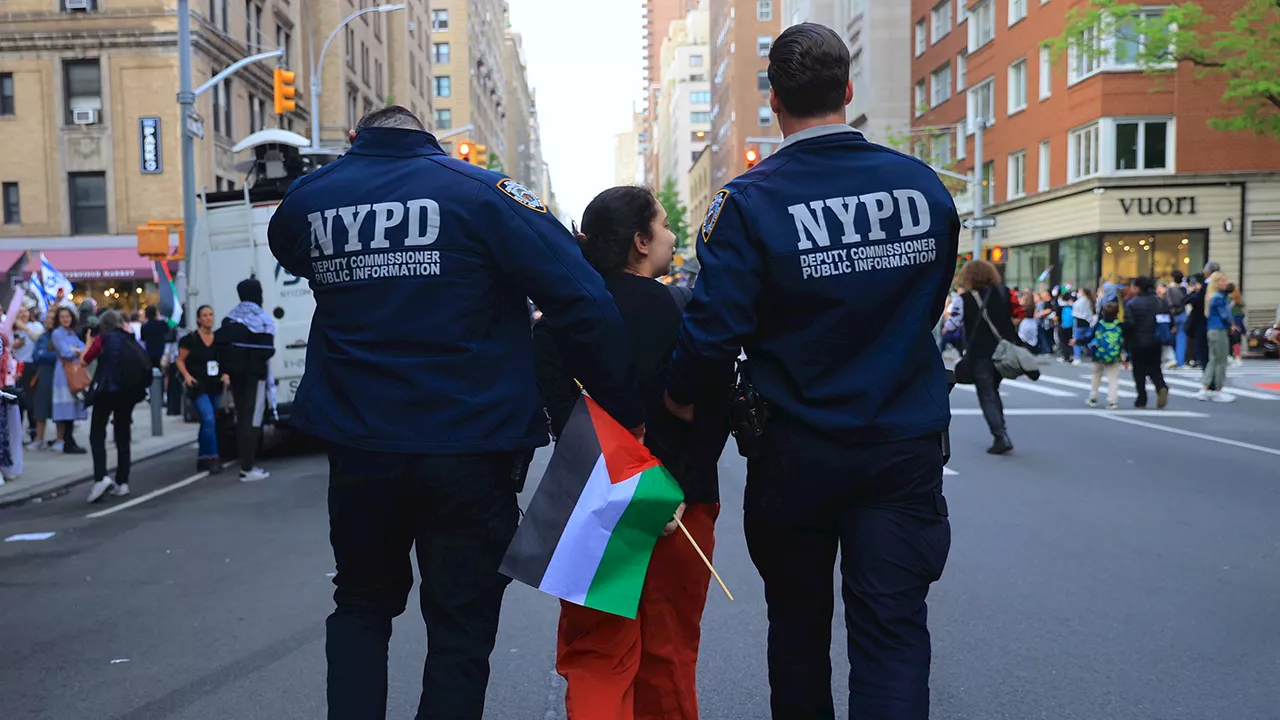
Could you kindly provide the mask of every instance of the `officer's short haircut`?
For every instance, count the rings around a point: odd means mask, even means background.
[[[401,106],[393,105],[375,111],[364,116],[357,124],[357,131],[369,128],[398,128],[425,131],[425,127],[419,119],[409,110]]]
[[[1145,276],[1140,276],[1135,280],[1135,284],[1139,291],[1146,293],[1154,290],[1155,283],[1153,277],[1143,275]]]
[[[851,60],[848,48],[838,35],[831,29],[815,23],[803,23],[785,30],[773,44],[769,54],[768,77],[773,90],[787,114],[799,118],[808,118],[834,113],[845,106]]]

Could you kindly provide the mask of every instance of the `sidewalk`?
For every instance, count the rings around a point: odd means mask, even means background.
[[[22,476],[16,480],[7,481],[0,489],[0,508],[21,504],[34,498],[46,496],[92,479],[93,467],[90,455],[70,455],[48,451],[30,452],[24,450],[24,468]],[[185,423],[180,416],[164,416],[163,436],[154,438],[151,434],[150,406],[144,402],[135,407],[133,418],[132,462],[136,463],[159,454],[194,443],[199,425]],[[75,435],[77,441],[87,449],[89,445],[88,434],[89,422],[77,423]],[[111,428],[107,428],[107,456],[109,467],[114,469],[116,454]],[[51,440],[54,436],[54,429],[51,422],[45,433]],[[193,449],[192,462],[194,468],[195,454]]]

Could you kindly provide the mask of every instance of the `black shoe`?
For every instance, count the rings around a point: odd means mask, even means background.
[[[215,475],[221,473],[223,469],[223,465],[219,459],[211,459],[207,468],[210,474]]]
[[[75,455],[86,454],[88,451],[81,446],[77,445],[68,444],[64,446],[64,453]]]
[[[203,458],[199,458],[197,461],[197,466],[196,468],[197,472],[209,471],[210,467],[210,460]]]
[[[1002,455],[1012,451],[1014,447],[1011,441],[1007,435],[1003,435],[995,438],[993,444],[987,451],[988,454],[997,455]]]

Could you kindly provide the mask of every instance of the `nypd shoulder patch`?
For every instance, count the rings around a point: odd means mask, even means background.
[[[546,213],[547,209],[543,202],[529,189],[512,178],[505,178],[497,183],[497,188],[522,205],[537,212]]]
[[[725,201],[730,193],[729,189],[721,189],[713,198],[709,206],[708,211],[701,228],[701,235],[704,242],[708,241],[717,222],[723,208]]]

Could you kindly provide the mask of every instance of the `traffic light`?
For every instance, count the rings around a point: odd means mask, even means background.
[[[463,142],[458,145],[458,159],[468,162],[472,162],[473,147],[471,143],[467,142]]]
[[[745,153],[745,169],[749,170],[756,166],[759,161],[759,153],[754,149],[748,149]]]
[[[476,144],[474,148],[472,163],[480,167],[487,168],[488,166],[489,158],[486,145],[480,144]]]
[[[296,73],[282,68],[275,68],[274,73],[274,109],[276,114],[295,111],[296,103],[294,99],[296,92],[294,85]]]

